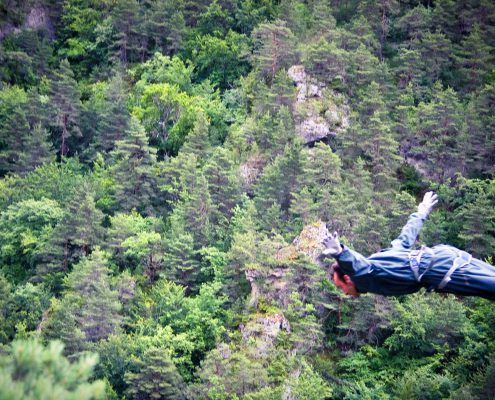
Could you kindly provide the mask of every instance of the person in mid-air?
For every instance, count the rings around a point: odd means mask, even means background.
[[[414,293],[423,287],[430,290],[467,296],[478,296],[495,301],[495,267],[471,256],[469,253],[448,245],[439,245],[432,247],[423,246],[419,249],[412,249],[420,230],[428,215],[438,201],[436,193],[427,192],[416,213],[411,214],[399,237],[391,242],[390,247],[366,257],[341,244],[337,232],[328,234],[322,243],[325,248],[321,254],[321,258],[333,257],[336,261],[332,266],[331,274],[335,285],[345,293],[354,296],[367,292],[385,295],[398,295]]]

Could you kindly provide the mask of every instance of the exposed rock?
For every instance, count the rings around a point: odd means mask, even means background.
[[[51,38],[54,39],[54,28],[51,20],[48,15],[47,11],[43,7],[37,6],[31,9],[29,13],[26,17],[22,25],[19,27],[14,26],[12,23],[7,23],[0,28],[0,40],[13,33],[18,33],[26,29],[36,29],[45,28],[50,35]]]
[[[289,279],[285,279],[290,272],[288,268],[282,266],[275,268],[270,268],[268,271],[264,270],[251,269],[246,271],[245,275],[251,286],[251,294],[249,304],[250,306],[255,307],[258,303],[260,296],[273,300],[281,304],[287,303],[285,302],[290,293]]]
[[[324,248],[322,242],[328,233],[325,223],[319,221],[311,225],[308,225],[303,229],[298,237],[294,240],[292,244],[297,252],[304,254],[317,264],[322,265],[319,256]]]
[[[330,131],[329,126],[324,119],[319,116],[312,116],[298,124],[296,128],[296,132],[303,138],[305,143],[309,143],[317,141],[327,137],[332,134],[334,137],[335,133]]]
[[[273,301],[284,307],[288,304],[290,295],[298,286],[295,275],[289,266],[291,261],[295,260],[301,255],[308,257],[310,261],[323,267],[325,265],[318,258],[324,248],[321,243],[327,234],[326,226],[323,222],[319,221],[305,227],[291,245],[282,248],[273,255],[277,265],[263,268],[254,268],[246,270],[245,275],[251,286],[251,295],[249,303],[253,307],[257,305],[260,297]]]
[[[249,342],[256,342],[256,346],[252,347],[251,355],[256,358],[260,358],[265,357],[274,346],[277,338],[281,330],[285,330],[286,332],[290,332],[290,322],[280,313],[260,316],[259,315],[252,319],[245,325],[241,325],[240,328],[242,336],[242,340],[245,344]]]
[[[303,102],[312,97],[321,97],[322,93],[321,89],[325,87],[325,85],[316,81],[316,79],[311,78],[307,75],[305,71],[304,66],[300,65],[296,65],[291,67],[288,71],[288,75],[296,84],[298,90],[297,97],[297,102]]]
[[[311,143],[328,137],[337,135],[348,127],[349,121],[349,108],[343,95],[335,93],[324,84],[309,76],[302,65],[295,65],[288,69],[288,76],[293,80],[297,87],[297,95],[294,107],[294,111],[296,126],[296,133],[303,138],[305,143]]]
[[[239,169],[243,185],[243,190],[247,192],[248,194],[252,194],[252,188],[257,179],[262,172],[265,165],[266,165],[266,161],[257,154],[251,156],[248,160],[241,165]]]

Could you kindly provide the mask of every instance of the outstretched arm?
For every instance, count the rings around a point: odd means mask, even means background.
[[[397,247],[410,248],[414,243],[422,227],[424,222],[431,211],[438,201],[438,196],[433,192],[427,192],[424,197],[422,202],[418,206],[418,212],[411,214],[406,224],[402,229],[401,233],[398,238],[392,241],[392,247]]]

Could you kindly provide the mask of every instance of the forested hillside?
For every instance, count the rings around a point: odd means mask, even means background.
[[[490,0],[13,0],[0,1],[0,399],[201,399],[220,400],[495,399],[495,303],[482,299],[422,292],[401,298],[366,295],[356,298],[343,296],[311,253],[310,233],[324,224],[340,233],[343,242],[366,255],[376,251],[393,241],[427,189],[438,193],[440,201],[421,232],[421,244],[449,243],[493,264],[495,252],[495,3]]]

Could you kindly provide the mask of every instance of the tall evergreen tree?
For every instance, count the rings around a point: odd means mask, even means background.
[[[298,190],[298,182],[297,178],[300,173],[301,163],[301,147],[298,143],[287,146],[284,153],[274,159],[272,163],[265,167],[262,175],[256,185],[255,190],[255,199],[256,207],[259,213],[259,218],[260,224],[265,230],[270,231],[271,227],[267,220],[265,212],[274,206],[278,207],[283,214],[279,216],[283,220],[287,218],[287,213],[292,201],[292,194]]]
[[[128,385],[126,393],[131,399],[138,400],[142,400],[151,398],[159,400],[184,400],[184,383],[182,378],[178,372],[168,353],[168,349],[164,348],[151,347],[144,352],[142,358],[135,360],[134,371],[128,371],[125,375],[125,380]]]
[[[451,88],[443,89],[441,83],[437,82],[433,88],[432,99],[429,103],[420,103],[417,110],[418,120],[417,130],[415,136],[415,142],[410,151],[410,155],[421,161],[430,177],[438,181],[443,181],[452,176],[457,172],[464,172],[466,163],[466,145],[467,141],[466,132],[465,112],[459,101],[457,95]]]
[[[252,36],[254,41],[253,58],[253,62],[255,69],[261,77],[265,79],[267,83],[271,83],[275,78],[277,72],[281,69],[292,65],[295,59],[295,50],[293,34],[283,21],[276,21],[273,23],[267,23],[261,24],[253,31]]]
[[[460,49],[456,57],[456,63],[458,66],[461,77],[463,91],[470,92],[478,88],[482,87],[486,75],[489,71],[494,62],[493,49],[494,48],[485,43],[484,38],[481,33],[479,25],[475,25],[467,38],[461,42]]]
[[[227,228],[235,206],[240,200],[241,191],[240,184],[240,180],[231,154],[226,150],[222,148],[217,148],[205,166],[205,174],[212,205],[211,222],[214,228],[217,232],[217,238],[224,241],[225,231]]]
[[[29,100],[27,94],[22,88],[15,87],[7,87],[0,91],[0,173],[4,174],[16,170],[18,161],[25,150],[24,147],[26,138],[30,130],[26,109]]]
[[[127,98],[126,85],[122,73],[118,70],[109,82],[105,92],[105,99],[101,106],[102,110],[96,110],[100,113],[97,125],[95,135],[88,151],[91,155],[90,158],[94,158],[96,152],[107,153],[114,149],[118,141],[123,139],[129,128],[130,122],[130,114],[127,105]]]
[[[122,63],[124,65],[139,61],[143,62],[147,46],[145,32],[143,25],[143,19],[142,10],[137,0],[117,0],[111,12],[113,31],[113,38],[111,60],[116,64]]]
[[[85,340],[89,342],[96,342],[107,337],[112,334],[116,333],[119,329],[121,318],[119,313],[121,309],[117,291],[111,288],[108,264],[106,256],[98,247],[91,255],[82,259],[68,276],[66,280],[67,291],[66,296],[70,299],[74,299],[80,306],[74,311],[78,327],[84,332]]]
[[[488,175],[495,171],[495,89],[495,85],[485,85],[483,89],[472,96],[466,110],[469,136],[468,162],[470,166],[471,173],[477,174]]]
[[[136,118],[132,118],[129,127],[122,140],[117,141],[115,149],[109,154],[113,164],[109,167],[108,173],[115,182],[113,197],[116,206],[119,210],[126,211],[131,211],[134,207],[141,213],[149,215],[154,214],[153,203],[156,186],[156,180],[153,172],[153,168],[156,163],[155,150],[148,145],[148,140],[143,127]]]
[[[148,20],[148,35],[152,42],[150,45],[152,49],[168,55],[176,54],[181,48],[184,37],[186,33],[186,29],[185,20],[181,8],[181,2],[174,0],[158,0],[152,2]]]
[[[56,143],[59,149],[60,158],[64,158],[68,152],[75,153],[76,148],[69,148],[69,144],[73,143],[68,141],[81,135],[79,121],[82,107],[80,98],[81,98],[74,76],[68,61],[64,59],[60,64],[58,69],[53,72],[50,89],[50,96],[52,112],[52,116],[50,124],[54,132]]]
[[[39,124],[37,124],[30,132],[26,138],[24,146],[24,150],[20,155],[15,168],[15,172],[24,175],[38,167],[46,163],[49,163],[55,161],[55,152],[51,144],[48,131]]]
[[[75,194],[67,206],[66,214],[53,230],[50,238],[39,251],[37,258],[37,272],[34,279],[47,281],[56,290],[60,290],[61,277],[69,271],[69,267],[82,256],[87,256],[100,241],[103,235],[103,230],[102,226],[103,214],[95,205],[94,193],[91,192],[91,188],[83,184]]]

